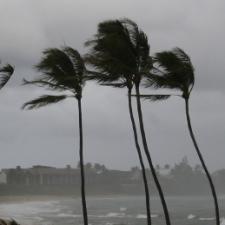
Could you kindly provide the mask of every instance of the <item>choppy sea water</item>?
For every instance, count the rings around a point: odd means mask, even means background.
[[[17,203],[8,203],[0,204],[0,217],[5,218],[14,218],[22,225],[69,225],[74,224],[78,225],[82,223],[81,203],[79,198],[61,198],[56,200],[46,201],[40,201]],[[87,198],[89,217],[89,225],[112,225],[116,224],[141,225],[146,224],[145,203],[144,197],[91,197]],[[173,225],[208,225],[215,224],[213,202],[211,198],[201,197],[168,197],[167,201],[171,215],[171,220]],[[164,222],[163,212],[158,198],[153,198],[151,202],[152,212],[152,218],[153,224],[158,225],[166,224]],[[220,197],[221,217],[221,224],[225,225],[225,201],[225,197]]]

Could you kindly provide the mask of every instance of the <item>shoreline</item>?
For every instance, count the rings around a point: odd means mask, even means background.
[[[73,199],[78,199],[81,197],[78,195],[10,195],[6,196],[0,196],[0,205],[4,204],[17,203],[36,202],[55,201],[63,200],[68,199],[75,198]],[[92,198],[106,198],[133,197],[146,197],[143,195],[128,195],[114,194],[111,194],[107,195],[87,195],[87,197]],[[195,195],[169,195],[165,197],[169,200],[171,198],[180,198],[178,197],[185,198],[196,197],[196,195]],[[197,195],[200,198],[210,197],[211,196],[205,195]],[[223,195],[217,196],[222,199],[225,198],[225,196]],[[153,199],[158,198],[158,197],[159,196],[156,195],[152,196]]]
[[[10,195],[12,196],[0,196],[0,206],[1,204],[14,203],[20,203],[33,202],[37,202],[41,201],[42,202],[47,201],[51,201],[65,199],[77,198],[77,196],[68,196],[50,195],[20,195],[16,196]]]

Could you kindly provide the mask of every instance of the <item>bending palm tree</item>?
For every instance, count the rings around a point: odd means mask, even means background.
[[[56,48],[48,49],[43,52],[44,56],[40,62],[36,67],[38,71],[42,72],[43,75],[38,80],[28,81],[24,80],[24,84],[31,84],[39,86],[44,87],[53,91],[63,92],[67,91],[71,93],[71,95],[66,94],[58,95],[44,95],[38,98],[28,102],[23,105],[23,108],[32,109],[38,108],[44,106],[54,103],[60,102],[68,97],[76,98],[78,102],[79,120],[79,127],[80,147],[79,154],[80,160],[81,190],[82,204],[84,225],[88,225],[88,219],[86,203],[85,190],[85,176],[84,171],[83,148],[83,137],[82,114],[82,107],[81,103],[82,95],[82,90],[84,85],[85,77],[88,72],[85,67],[83,60],[80,55],[77,51],[69,47],[66,47],[61,50]]]
[[[150,200],[148,184],[145,167],[141,151],[138,139],[138,137],[136,125],[133,112],[132,103],[132,98],[131,96],[133,85],[132,77],[128,76],[123,76],[119,77],[119,78],[104,74],[100,73],[94,73],[88,78],[91,80],[95,80],[102,85],[110,86],[114,87],[119,88],[127,87],[128,91],[128,102],[129,114],[132,126],[136,150],[137,150],[138,156],[140,162],[143,180],[145,193],[146,204],[147,224],[151,225],[151,219],[150,204]],[[97,57],[93,55],[92,56],[88,55],[90,56],[85,59],[88,61],[92,61],[91,66],[96,66],[94,62]],[[113,80],[117,80],[117,83],[113,82]]]
[[[92,46],[92,50],[89,56],[89,62],[93,64],[98,69],[103,73],[109,74],[111,78],[117,79],[120,77],[129,77],[129,80],[133,80],[137,95],[137,105],[138,115],[144,149],[151,170],[153,175],[153,178],[156,184],[163,207],[164,212],[167,225],[171,225],[170,221],[169,214],[164,195],[156,174],[149,151],[145,135],[139,92],[140,83],[142,79],[152,68],[152,62],[149,53],[149,46],[147,37],[144,32],[140,30],[136,24],[132,21],[127,19],[117,20],[107,21],[99,24],[98,29],[98,33],[95,35],[95,39],[87,42],[87,45]]]
[[[181,48],[176,48],[171,51],[167,51],[161,52],[156,54],[155,59],[157,67],[155,69],[156,74],[149,77],[146,83],[146,87],[152,86],[156,88],[163,88],[176,89],[181,91],[182,95],[180,95],[185,101],[185,106],[187,122],[188,127],[191,138],[196,151],[206,175],[209,182],[214,201],[215,209],[216,220],[216,224],[219,225],[220,223],[219,209],[217,197],[215,188],[211,177],[202,155],[199,148],[192,128],[190,115],[189,110],[189,100],[191,92],[194,86],[195,81],[194,74],[194,70],[193,66],[189,57]],[[151,95],[143,95],[141,96],[155,100],[160,99],[166,99],[171,95],[161,95],[157,96]]]
[[[2,89],[9,80],[11,77],[14,71],[14,68],[9,64],[6,65],[2,67],[0,67],[0,89]]]

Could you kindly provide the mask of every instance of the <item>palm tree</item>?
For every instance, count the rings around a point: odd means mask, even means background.
[[[124,19],[120,20],[113,20],[100,23],[98,27],[98,31],[93,40],[89,40],[86,44],[93,47],[88,57],[91,64],[102,73],[107,74],[113,82],[119,78],[129,77],[127,78],[132,81],[136,91],[136,96],[138,116],[144,150],[148,160],[149,165],[153,175],[153,178],[156,184],[163,207],[164,212],[167,225],[171,225],[170,221],[169,214],[164,195],[156,174],[148,148],[144,127],[139,90],[140,84],[145,75],[148,74],[152,67],[152,61],[149,52],[150,48],[146,34],[138,28],[137,24],[128,19]],[[129,87],[128,89],[128,102],[131,92],[132,88],[129,94]],[[130,108],[130,115],[132,115]]]
[[[133,112],[132,101],[131,92],[132,94],[133,84],[132,77],[128,76],[114,77],[106,74],[102,74],[100,67],[99,69],[96,63],[95,65],[95,61],[98,57],[94,54],[93,54],[86,57],[86,61],[91,63],[92,66],[96,67],[96,69],[100,70],[99,73],[94,73],[90,76],[89,74],[89,80],[95,80],[102,85],[115,87],[116,88],[122,88],[126,87],[128,91],[128,102],[129,114],[132,126],[133,133],[135,145],[138,155],[139,160],[140,162],[143,180],[145,193],[146,206],[147,222],[148,225],[151,225],[151,223],[150,200],[148,184],[145,167],[142,154],[139,143],[138,138],[137,130]],[[98,42],[96,42],[95,45],[98,45]],[[118,80],[115,83],[114,80]]]
[[[0,67],[0,89],[2,89],[9,80],[14,72],[14,68],[9,64],[4,65],[6,66]]]
[[[81,105],[82,93],[83,87],[85,83],[86,75],[88,72],[85,67],[84,62],[78,51],[75,50],[69,47],[65,47],[61,49],[53,48],[48,49],[43,52],[43,57],[40,62],[36,66],[37,70],[43,74],[39,79],[31,81],[24,80],[24,84],[41,86],[53,91],[65,92],[64,94],[58,95],[43,95],[36,99],[30,101],[24,104],[22,108],[30,109],[34,109],[51,104],[59,102],[66,99],[67,97],[71,97],[76,99],[78,103],[79,119],[79,128],[80,148],[79,152],[80,162],[81,188],[82,205],[84,225],[88,225],[88,219],[86,203],[85,186],[84,159],[83,161],[83,136],[82,113],[82,103]]]
[[[189,103],[190,95],[195,83],[194,68],[190,58],[182,49],[178,48],[174,48],[173,50],[169,51],[164,51],[156,54],[154,59],[156,64],[155,68],[153,70],[154,74],[150,75],[146,82],[147,87],[176,89],[180,91],[182,95],[177,95],[181,97],[185,100],[185,107],[187,123],[190,135],[191,138],[196,151],[206,175],[209,182],[214,201],[215,209],[216,220],[216,224],[219,225],[220,223],[219,209],[217,197],[215,188],[213,182],[198,145],[192,128],[190,115],[189,108]],[[149,98],[155,100],[165,99],[171,96],[169,95],[141,95],[141,97]]]

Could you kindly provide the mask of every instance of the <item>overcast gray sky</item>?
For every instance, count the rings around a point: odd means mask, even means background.
[[[103,20],[127,17],[135,21],[148,35],[152,54],[157,51],[169,49],[176,46],[183,48],[191,57],[195,67],[196,77],[196,84],[191,97],[191,114],[195,131],[205,159],[211,170],[225,167],[225,89],[225,49],[224,45],[225,35],[225,0],[219,0],[122,0],[75,0],[0,0],[0,59],[4,62],[9,62],[14,65],[16,70],[14,75],[8,84],[0,93],[0,168],[14,167],[18,165],[26,167],[36,164],[40,164],[63,167],[67,164],[76,165],[78,160],[78,123],[77,104],[75,100],[67,100],[63,103],[33,111],[21,111],[21,105],[26,101],[45,93],[41,88],[21,87],[21,78],[32,78],[38,75],[33,69],[33,65],[39,61],[43,50],[48,47],[59,47],[65,44],[77,49],[83,54],[88,50],[83,47],[84,42],[90,38],[96,32],[97,24]],[[134,147],[127,105],[126,90],[119,90],[103,87],[90,83],[85,87],[83,101],[85,143],[84,147],[85,155],[85,161],[100,162],[111,168],[127,169],[138,164],[137,154]],[[182,99],[176,98],[160,103],[142,102],[147,136],[153,160],[157,164],[174,163],[179,161],[186,154],[191,163],[197,163],[197,158],[187,131],[184,110],[184,103]]]

